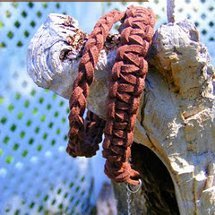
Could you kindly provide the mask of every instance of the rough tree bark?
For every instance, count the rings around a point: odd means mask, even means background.
[[[150,65],[147,77],[145,90],[143,95],[135,130],[135,142],[139,143],[132,146],[132,159],[137,169],[141,172],[143,183],[143,189],[133,197],[132,206],[132,214],[215,214],[215,97],[214,70],[210,62],[209,56],[206,47],[200,43],[197,30],[190,21],[185,20],[180,22],[160,26],[154,36],[153,42],[148,59]],[[74,80],[77,74],[77,68],[84,42],[87,36],[78,27],[77,21],[67,15],[51,14],[35,35],[29,46],[28,53],[28,72],[38,86],[52,90],[61,96],[69,98]],[[105,103],[108,92],[108,78],[115,56],[114,44],[119,40],[117,35],[110,35],[106,43],[106,47],[100,54],[100,59],[95,72],[95,79],[92,85],[88,99],[88,108],[101,117],[105,119]],[[118,214],[126,214],[126,199],[125,186],[121,184],[114,184],[115,192],[118,202]],[[68,40],[74,44],[68,47]]]

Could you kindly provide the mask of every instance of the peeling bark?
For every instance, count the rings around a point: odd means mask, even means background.
[[[148,214],[166,214],[215,214],[215,208],[215,101],[215,94],[214,69],[210,63],[210,59],[206,47],[200,43],[197,29],[189,21],[185,20],[180,22],[160,26],[154,36],[153,44],[148,59],[150,65],[146,83],[146,87],[143,95],[135,130],[135,142],[143,145],[137,145],[133,147],[132,158],[135,163],[135,167],[142,172],[142,178],[144,182],[143,190],[135,196],[132,206],[133,214],[139,214],[140,210],[145,211],[144,205],[146,205]],[[78,27],[77,21],[68,16],[52,14],[35,35],[29,46],[28,53],[28,72],[38,86],[52,90],[61,96],[69,98],[74,80],[76,76],[79,59],[86,36]],[[88,99],[88,108],[101,117],[105,119],[105,104],[108,91],[108,77],[115,58],[115,45],[118,36],[110,36],[105,49],[100,54],[100,58],[95,73],[95,79],[92,85]],[[114,184],[119,206],[119,214],[126,214],[124,185]],[[68,37],[75,43],[72,47],[67,44]]]

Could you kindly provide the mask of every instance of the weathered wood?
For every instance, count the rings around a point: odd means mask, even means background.
[[[99,196],[96,205],[96,214],[99,215],[117,215],[116,202],[114,195],[113,188],[110,183],[104,183],[99,194]]]
[[[144,197],[149,214],[154,214],[161,209],[166,214],[178,214],[177,209],[173,203],[176,196],[178,209],[181,214],[215,214],[215,208],[215,98],[214,70],[210,62],[209,56],[205,46],[199,42],[198,31],[190,21],[185,20],[180,22],[160,26],[155,34],[151,51],[148,57],[150,64],[146,82],[146,86],[142,100],[135,131],[135,141],[145,146],[152,152],[152,156],[141,157],[140,151],[148,156],[147,149],[134,150],[133,158],[136,165],[142,172],[143,181],[148,181],[143,188],[144,190],[137,195],[138,200]],[[28,72],[38,86],[49,89],[66,98],[70,96],[73,82],[77,74],[77,68],[81,51],[86,35],[78,27],[77,22],[67,16],[52,14],[35,35],[29,46],[28,53]],[[108,78],[116,53],[113,45],[117,40],[117,36],[112,36],[106,44],[106,49],[102,50],[95,74],[95,79],[92,85],[88,99],[88,108],[105,119],[106,98],[108,93]],[[157,163],[160,167],[149,168],[151,172],[147,171],[147,166],[142,166],[149,160]],[[117,196],[125,187],[121,185],[115,185]],[[137,214],[139,209],[136,199],[132,205]],[[125,210],[126,202],[118,198],[119,204],[124,205],[120,210]],[[156,170],[163,172],[163,176],[159,177]],[[73,46],[67,45],[68,37]],[[162,194],[164,186],[167,191],[165,195]],[[168,184],[164,183],[168,177]]]

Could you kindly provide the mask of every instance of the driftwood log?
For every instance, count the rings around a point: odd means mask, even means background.
[[[215,214],[215,86],[214,82],[215,74],[206,47],[200,43],[197,29],[187,20],[176,23],[169,23],[158,28],[154,36],[152,47],[148,56],[149,68],[146,81],[146,87],[143,94],[135,129],[135,142],[139,143],[132,146],[132,159],[135,164],[135,168],[140,171],[143,182],[143,189],[133,197],[132,206],[132,214],[197,214]],[[61,96],[68,99],[70,95],[74,79],[76,78],[78,65],[82,49],[87,37],[85,33],[78,27],[78,23],[71,16],[56,14],[51,14],[46,21],[38,30],[29,44],[27,65],[29,74],[38,86],[52,90]],[[100,58],[95,71],[95,79],[92,85],[88,99],[88,109],[105,119],[106,100],[108,92],[108,78],[116,55],[115,45],[119,40],[119,35],[110,35],[105,45],[105,50],[101,51]],[[121,184],[114,184],[115,193],[118,203],[118,214],[126,214],[126,199],[125,186]],[[68,39],[73,45],[68,45]]]

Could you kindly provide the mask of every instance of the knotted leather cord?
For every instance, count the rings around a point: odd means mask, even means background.
[[[109,177],[117,182],[126,182],[137,186],[138,182],[139,173],[131,168],[129,160],[131,153],[131,145],[133,142],[133,135],[137,111],[139,106],[140,98],[144,88],[145,77],[148,69],[147,61],[144,58],[146,55],[152,39],[155,20],[154,15],[151,10],[140,7],[129,7],[126,11],[124,21],[120,28],[121,40],[120,46],[117,51],[117,55],[115,63],[112,69],[112,74],[109,91],[107,116],[107,120],[105,128],[105,139],[103,145],[103,156],[107,158],[105,166],[105,172]]]
[[[140,7],[132,7],[127,8],[125,14],[117,11],[110,12],[99,20],[85,45],[84,53],[80,63],[78,76],[74,84],[72,96],[70,98],[70,112],[69,117],[70,123],[69,140],[69,144],[66,151],[73,156],[84,156],[89,157],[95,154],[98,148],[98,144],[101,140],[101,135],[105,122],[93,113],[90,117],[95,119],[88,130],[88,126],[91,125],[90,118],[88,116],[88,123],[84,123],[83,114],[86,107],[86,98],[89,92],[89,87],[93,80],[94,74],[94,69],[98,60],[99,53],[103,47],[106,37],[114,22],[122,19],[123,23],[120,27],[121,38],[120,47],[117,51],[116,61],[112,70],[108,100],[107,121],[105,127],[105,139],[103,145],[103,155],[107,160],[105,166],[105,172],[109,177],[117,182],[126,182],[137,186],[138,182],[139,173],[131,168],[129,161],[131,150],[130,148],[133,141],[133,134],[136,116],[139,105],[141,93],[143,92],[145,76],[147,72],[147,63],[144,58],[146,56],[153,34],[153,28],[155,21],[154,13],[151,10]],[[99,127],[101,125],[96,126],[101,121],[103,126]],[[94,130],[95,128],[100,130]]]

